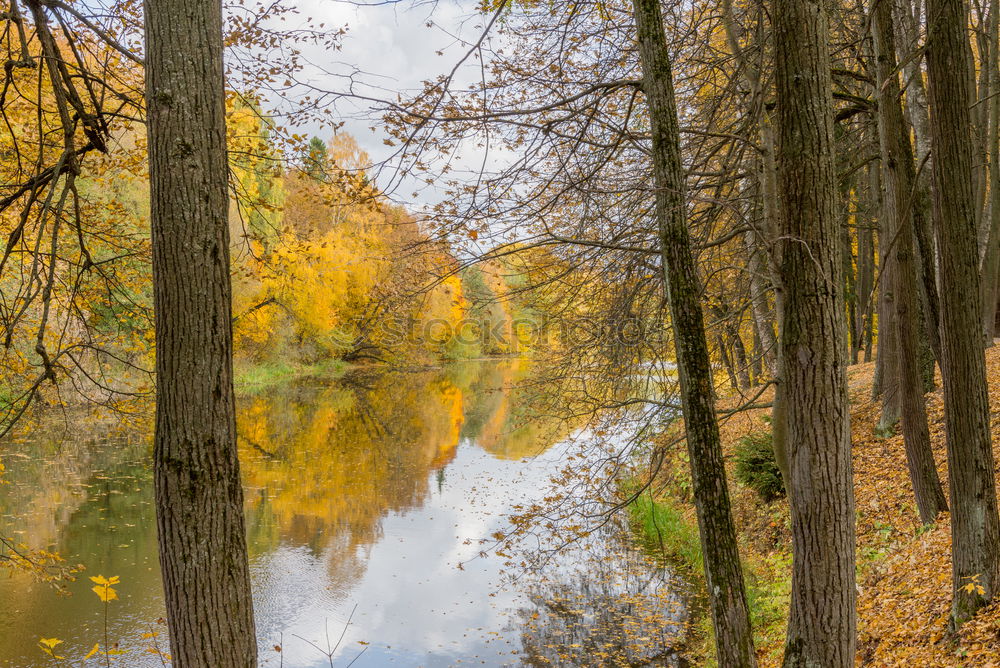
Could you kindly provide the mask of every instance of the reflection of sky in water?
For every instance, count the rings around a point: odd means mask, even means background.
[[[609,561],[605,539],[590,541],[598,560],[589,565],[571,554],[550,566],[548,584],[525,579],[516,587],[502,587],[502,557],[479,558],[480,541],[499,529],[513,506],[542,499],[567,447],[559,444],[529,461],[515,456],[540,449],[512,425],[518,402],[504,389],[513,378],[503,366],[483,364],[448,373],[401,374],[354,387],[288,392],[251,405],[241,402],[241,428],[252,450],[242,449],[247,490],[247,523],[262,665],[279,666],[275,645],[281,643],[284,667],[307,668],[330,665],[310,642],[324,648],[345,633],[334,664],[344,666],[367,646],[356,666],[516,665],[526,627],[522,619],[546,586],[589,588],[586,573],[609,565],[614,577],[592,585],[597,594],[641,586],[650,569],[619,578],[635,566],[619,549]],[[89,567],[68,598],[56,597],[48,587],[16,577],[0,584],[0,666],[46,666],[45,657],[36,646],[38,636],[61,637],[65,656],[79,658],[102,636],[102,611],[86,575],[121,575],[120,600],[111,603],[110,638],[134,649],[118,664],[139,668],[161,665],[138,638],[164,614],[157,561],[147,439],[67,438],[62,428],[58,435],[11,445],[8,451],[24,455],[5,457],[7,485],[0,486],[0,531],[19,530],[25,543],[54,547],[72,562],[81,561]],[[362,475],[368,484],[353,484]]]
[[[528,461],[500,460],[463,440],[439,487],[437,474],[429,481],[431,492],[422,508],[388,515],[381,521],[382,539],[368,549],[365,574],[344,592],[307,584],[326,581],[326,555],[313,556],[303,549],[283,546],[253,562],[257,599],[258,621],[265,657],[283,629],[286,666],[325,665],[326,659],[302,640],[290,637],[291,632],[323,647],[327,628],[334,645],[356,603],[353,621],[345,634],[340,656],[349,661],[362,648],[358,641],[371,643],[357,665],[378,665],[393,661],[401,665],[450,665],[457,662],[503,664],[515,659],[501,657],[519,638],[509,628],[510,613],[525,602],[516,592],[500,587],[500,557],[476,558],[481,548],[478,541],[503,525],[503,517],[514,504],[542,494],[554,460],[549,453]],[[499,639],[489,631],[502,632]]]

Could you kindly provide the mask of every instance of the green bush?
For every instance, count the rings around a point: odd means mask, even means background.
[[[772,447],[770,434],[765,432],[742,437],[735,450],[735,476],[738,481],[756,492],[764,501],[768,502],[785,495],[785,489],[779,468],[776,463]]]

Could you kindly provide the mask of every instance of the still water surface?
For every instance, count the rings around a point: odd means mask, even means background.
[[[417,373],[355,374],[335,383],[309,383],[277,388],[239,401],[238,427],[246,498],[246,519],[262,665],[311,668],[331,665],[323,653],[337,644],[333,665],[345,666],[364,650],[353,666],[552,665],[613,665],[615,651],[635,665],[674,665],[688,588],[667,569],[653,565],[626,541],[614,522],[548,564],[543,574],[505,571],[502,557],[479,555],[515,506],[542,499],[568,448],[568,426],[523,419],[524,401],[512,387],[518,371],[507,363],[468,363]],[[125,433],[106,422],[58,419],[5,447],[6,473],[0,491],[0,528],[33,547],[48,547],[88,569],[65,597],[17,575],[0,583],[0,666],[51,666],[36,644],[39,636],[62,638],[61,654],[76,660],[103,639],[103,610],[86,575],[120,576],[119,599],[110,604],[109,637],[128,650],[115,664],[140,667],[161,665],[158,657],[143,653],[145,632],[159,629],[162,644],[167,632],[157,621],[164,613],[157,561],[148,433]]]

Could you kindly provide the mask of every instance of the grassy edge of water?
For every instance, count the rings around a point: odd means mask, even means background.
[[[627,506],[633,531],[645,547],[689,571],[704,596],[704,568],[701,544],[696,517],[690,504],[664,496],[655,497],[646,489]],[[764,558],[747,556],[747,550],[741,550],[746,589],[756,646],[760,655],[765,647],[782,647],[791,588],[790,571],[790,555],[776,553]],[[690,653],[696,658],[698,666],[717,666],[714,633],[709,612],[702,601],[695,609],[695,615],[688,640]]]
[[[665,498],[654,498],[651,490],[647,489],[636,495],[627,507],[631,531],[647,551],[658,556],[663,561],[686,572],[695,588],[694,600],[689,603],[691,616],[685,641],[686,649],[685,653],[697,666],[714,666],[714,637],[710,618],[704,604],[704,575],[701,543],[696,521],[687,515],[682,505]],[[634,494],[641,484],[637,480],[628,480],[622,486],[628,494]]]
[[[335,380],[344,376],[351,365],[341,360],[331,359],[312,364],[302,364],[285,362],[237,363],[234,369],[234,386],[237,394],[253,395],[287,382],[305,378],[322,378],[328,380]]]
[[[664,555],[676,560],[696,574],[703,578],[703,564],[702,551],[697,524],[686,517],[681,509],[666,500],[656,500],[648,490],[637,496],[628,507],[633,527],[637,532],[645,546],[654,550],[659,550]]]

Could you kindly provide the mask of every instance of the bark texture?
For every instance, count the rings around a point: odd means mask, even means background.
[[[989,89],[989,128],[988,137],[990,202],[989,211],[989,233],[983,250],[984,256],[981,266],[982,285],[981,289],[983,312],[983,330],[986,347],[992,346],[995,331],[998,279],[1000,279],[1000,94],[1000,42],[1000,22],[998,2],[994,0],[990,4],[988,27],[989,42],[991,46],[984,69],[988,72],[990,84]]]
[[[684,176],[680,156],[679,133],[671,69],[659,0],[632,0],[643,74],[643,86],[648,104],[652,137],[652,157],[663,269],[670,305],[694,496],[699,525],[709,600],[715,632],[719,665],[730,667],[756,666],[747,602],[732,516],[724,463],[715,411],[711,368],[700,300],[700,291],[686,223]]]
[[[896,63],[891,7],[886,0],[875,2],[872,11],[877,81],[880,146],[885,179],[884,212],[890,233],[882,242],[891,248],[895,259],[894,288],[896,336],[896,347],[887,353],[896,354],[902,428],[909,471],[921,520],[926,523],[933,521],[940,512],[947,510],[947,504],[937,472],[931,447],[921,372],[919,307],[917,290],[918,280],[913,251],[915,172],[912,150],[900,102],[900,89]]]
[[[870,361],[872,320],[871,315],[871,299],[874,283],[875,252],[874,231],[866,219],[859,227],[857,234],[858,242],[857,268],[856,277],[857,283],[856,287],[859,303],[855,316],[852,339],[854,346],[851,356],[852,364],[859,360],[861,350],[865,351],[865,362]],[[865,176],[870,184],[877,184],[878,180],[871,173],[877,174],[877,168],[869,165]]]
[[[814,0],[776,0],[774,7],[777,106],[779,131],[778,170],[783,223],[781,272],[785,298],[781,331],[787,404],[790,477],[787,484],[790,499],[793,558],[792,593],[784,665],[832,668],[854,666],[856,639],[855,588],[855,519],[846,374],[845,309],[840,259],[837,178],[834,159],[833,109],[826,12],[822,3]]]
[[[145,5],[148,126],[150,167],[157,387],[154,469],[159,547],[173,664],[179,668],[250,668],[258,664],[243,515],[243,503],[236,442],[232,370],[231,304],[221,2],[217,0],[148,0]]]
[[[933,174],[940,217],[936,228],[941,262],[941,312],[942,366],[952,519],[953,593],[952,624],[959,625],[994,596],[1000,574],[998,520],[982,332],[978,263],[976,213],[974,203],[969,89],[966,81],[955,73],[968,71],[969,46],[966,31],[966,14],[963,0],[929,0],[927,4],[928,27],[927,54],[931,115],[931,138],[934,157]]]
[[[877,326],[878,346],[876,350],[876,365],[872,390],[872,399],[881,398],[881,411],[878,426],[880,430],[892,430],[900,418],[900,372],[897,353],[898,349],[896,314],[897,307],[896,302],[897,269],[893,243],[896,212],[887,210],[887,197],[883,195],[879,220],[879,230],[878,319]],[[883,192],[887,193],[890,186],[883,176]]]
[[[938,287],[937,255],[933,239],[933,220],[938,214],[932,203],[932,168],[933,158],[930,153],[930,123],[927,96],[921,64],[923,59],[912,55],[921,48],[919,23],[920,1],[895,0],[893,8],[897,40],[897,60],[901,63],[906,94],[904,110],[913,133],[916,152],[917,180],[914,204],[914,228],[920,284],[920,295],[925,335],[936,360],[941,361],[940,322],[940,303]]]

